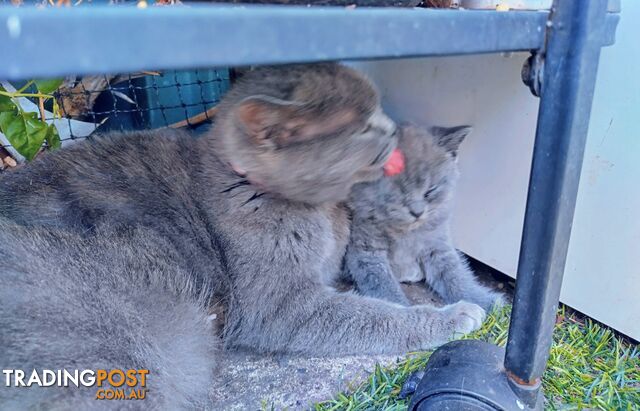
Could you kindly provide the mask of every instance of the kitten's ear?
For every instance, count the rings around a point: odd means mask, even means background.
[[[436,139],[439,145],[444,148],[455,156],[461,143],[472,130],[472,127],[468,126],[459,126],[450,128],[440,127],[433,127],[429,130]]]
[[[302,106],[302,103],[287,101],[263,95],[257,95],[246,98],[240,103],[236,109],[236,116],[249,135],[257,141],[262,141],[267,140],[271,136],[273,129],[280,125],[285,123],[288,119],[293,117],[296,109]]]

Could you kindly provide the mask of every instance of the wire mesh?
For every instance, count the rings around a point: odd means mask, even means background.
[[[230,79],[227,70],[196,70],[188,71],[148,72],[141,76],[137,74],[128,74],[124,76],[99,76],[96,81],[88,82],[81,79],[60,88],[54,95],[60,107],[61,114],[68,119],[70,128],[70,139],[76,138],[70,119],[77,119],[90,122],[102,130],[112,130],[147,129],[170,126],[185,119],[189,123],[190,118],[200,113],[205,113],[219,102],[220,98],[228,88]]]
[[[178,124],[193,126],[212,119],[209,110],[217,104],[230,85],[230,71],[226,69],[199,69],[199,70],[154,72],[150,71],[126,74],[77,77],[66,78],[58,89],[53,94],[61,119],[54,118],[53,99],[48,100],[45,106],[45,118],[47,122],[55,121],[62,142],[84,138],[96,131],[103,132],[115,130],[119,131],[149,129],[174,126]],[[87,124],[93,125],[92,133],[87,133]],[[38,92],[32,87],[24,92]],[[16,89],[22,84],[12,84]],[[30,101],[37,104],[37,98]],[[63,128],[60,121],[66,122]]]

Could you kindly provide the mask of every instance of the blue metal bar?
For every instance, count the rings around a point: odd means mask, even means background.
[[[610,34],[605,31],[611,29],[606,17],[607,0],[556,0],[551,16],[547,46],[544,52],[541,97],[518,270],[518,275],[505,361],[505,367],[513,388],[526,400],[535,404],[536,396],[549,354],[570,236],[600,52],[603,42]]]
[[[353,59],[466,54],[539,49],[542,45],[548,12],[522,11],[511,12],[415,9],[364,8],[360,9],[291,7],[285,6],[234,6],[204,5],[188,7],[152,7],[145,9],[122,6],[98,6],[54,9],[16,8],[0,5],[0,79],[18,79],[78,74],[129,72],[144,69],[172,69]]]

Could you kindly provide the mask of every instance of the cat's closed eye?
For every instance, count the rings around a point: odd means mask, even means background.
[[[371,131],[372,130],[372,126],[371,124],[367,124],[364,129],[363,128],[362,134],[365,134]]]
[[[428,199],[432,198],[435,193],[436,189],[437,191],[438,186],[433,186],[427,190],[424,195],[425,200],[426,199]]]

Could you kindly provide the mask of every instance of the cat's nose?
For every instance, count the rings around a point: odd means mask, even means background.
[[[425,209],[424,205],[417,203],[415,203],[408,206],[411,215],[417,219],[424,213]]]
[[[371,118],[371,120],[374,124],[374,125],[382,130],[387,131],[387,135],[392,138],[397,138],[399,130],[397,124],[389,117],[379,107]]]

